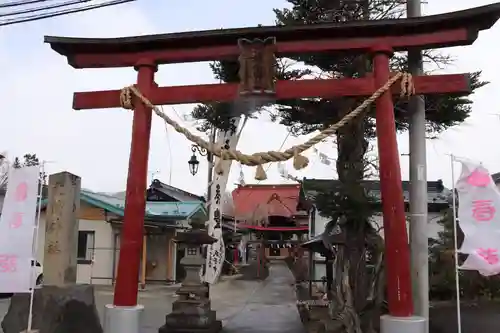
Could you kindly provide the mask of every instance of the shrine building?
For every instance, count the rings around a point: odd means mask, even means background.
[[[300,184],[284,184],[264,185],[251,184],[237,187],[232,193],[235,210],[235,220],[241,232],[246,233],[246,241],[253,242],[257,241],[265,247],[265,256],[272,259],[282,259],[287,257],[292,249],[299,246],[301,242],[307,239],[309,227],[307,211],[297,209],[300,188]]]

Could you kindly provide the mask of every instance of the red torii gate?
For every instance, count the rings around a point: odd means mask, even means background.
[[[369,96],[390,78],[389,60],[393,52],[415,48],[425,49],[469,45],[473,43],[481,30],[489,29],[500,16],[500,3],[467,10],[440,15],[398,20],[363,21],[334,24],[320,24],[300,26],[266,27],[205,31],[106,39],[54,37],[46,36],[45,41],[57,52],[67,58],[69,64],[75,68],[134,67],[138,72],[137,87],[154,105],[222,101],[230,101],[240,98],[237,84],[215,84],[169,87],[158,87],[153,79],[159,64],[234,59],[240,55],[238,40],[273,37],[276,41],[275,48],[277,56],[330,51],[373,54],[373,75],[359,79],[277,81],[275,95],[276,100],[309,97]],[[405,215],[392,98],[391,94],[398,94],[400,87],[394,84],[391,92],[384,93],[376,102],[376,117],[386,250],[389,312],[392,316],[407,317],[413,314],[408,243],[405,222]],[[152,111],[136,98],[127,184],[125,215],[114,301],[114,305],[134,307],[137,303],[138,277],[142,239],[147,169]],[[415,94],[462,94],[470,92],[468,73],[452,75],[419,76],[414,78]],[[120,108],[120,90],[91,92],[78,92],[74,94],[73,109]]]

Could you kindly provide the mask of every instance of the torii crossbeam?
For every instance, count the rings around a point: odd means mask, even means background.
[[[309,97],[369,96],[390,78],[389,61],[393,52],[415,48],[426,49],[473,44],[481,30],[489,29],[500,17],[500,3],[462,11],[432,16],[396,20],[362,21],[334,24],[323,24],[218,30],[106,39],[83,38],[45,37],[45,41],[57,52],[67,58],[69,64],[75,68],[133,67],[138,71],[137,88],[155,104],[172,104],[235,100],[240,98],[237,84],[219,84],[173,87],[158,87],[153,78],[159,64],[235,59],[241,54],[238,40],[275,38],[275,54],[282,57],[287,55],[338,51],[373,55],[373,72],[371,76],[359,79],[280,81],[276,82],[275,100]],[[392,94],[400,93],[395,85],[392,91],[383,94],[376,102],[376,117],[386,253],[389,312],[394,317],[408,317],[413,314],[408,243],[395,124]],[[125,214],[114,300],[114,306],[133,308],[137,304],[138,276],[142,239],[148,155],[152,112],[136,99],[134,115],[132,139],[127,186]],[[470,92],[468,74],[414,77],[416,94],[466,94]],[[93,92],[77,92],[74,96],[74,108],[79,110],[120,107],[119,90]]]

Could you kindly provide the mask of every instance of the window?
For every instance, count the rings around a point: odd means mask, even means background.
[[[95,241],[95,231],[79,231],[78,236],[77,259],[79,264],[91,264],[94,255]]]

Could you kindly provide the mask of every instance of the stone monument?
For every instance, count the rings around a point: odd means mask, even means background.
[[[77,247],[79,224],[78,216],[80,205],[80,177],[67,172],[62,172],[49,177],[48,205],[45,217],[46,222],[45,239],[44,270],[44,285],[34,290],[32,332],[45,333],[63,332],[80,333],[103,333],[96,307],[93,285],[76,285],[77,253]],[[16,294],[12,297],[8,311],[1,324],[4,333],[19,333],[27,330],[30,301],[30,294]]]
[[[222,328],[222,322],[216,319],[216,312],[211,309],[211,302],[209,296],[209,285],[201,281],[200,275],[200,271],[205,263],[202,251],[204,245],[212,244],[217,240],[207,234],[206,230],[200,229],[205,223],[198,221],[191,221],[192,228],[186,232],[178,233],[174,240],[178,245],[185,249],[185,257],[181,259],[181,263],[186,271],[186,276],[181,286],[176,293],[179,297],[172,305],[172,312],[166,316],[166,323],[159,329],[159,333],[214,333],[219,332]]]

